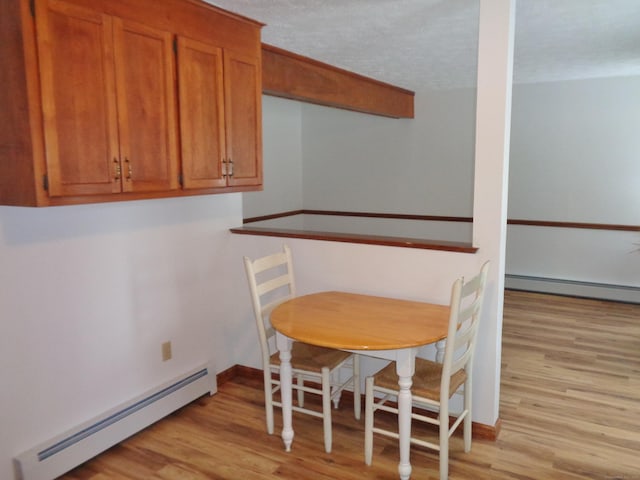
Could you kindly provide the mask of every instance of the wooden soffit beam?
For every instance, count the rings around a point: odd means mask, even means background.
[[[338,108],[395,118],[414,118],[414,92],[388,84],[345,70],[263,43],[262,48],[262,56],[263,94]]]

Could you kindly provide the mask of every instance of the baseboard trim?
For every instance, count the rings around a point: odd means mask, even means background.
[[[241,365],[235,365],[227,369],[217,375],[217,383],[218,387],[231,380],[238,377],[256,380],[263,380],[263,370]],[[472,422],[472,437],[478,439],[493,441],[497,440],[501,427],[501,419],[498,419],[493,426],[476,422]],[[344,389],[343,396],[348,404],[353,401],[353,392]],[[364,405],[364,396],[363,394],[361,404]],[[451,423],[454,422],[452,418]]]
[[[258,379],[262,380],[263,376],[263,370],[255,368],[237,364],[217,374],[216,378],[217,380],[217,385],[220,386],[227,382],[232,380],[237,377],[240,377],[252,379]]]
[[[494,426],[479,423],[477,422],[472,422],[472,437],[478,439],[482,439],[492,441],[496,441],[499,435],[501,428],[502,423],[500,418],[498,418]]]
[[[521,275],[507,274],[505,277],[505,289],[562,295],[568,296],[606,300],[628,303],[640,303],[640,287],[569,280]]]

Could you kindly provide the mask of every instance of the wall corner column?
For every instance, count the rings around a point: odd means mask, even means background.
[[[480,0],[476,118],[473,245],[478,247],[478,270],[481,263],[488,259],[492,262],[488,280],[488,288],[481,328],[476,354],[475,369],[481,369],[485,387],[474,391],[474,404],[483,405],[482,416],[487,418],[473,418],[477,422],[492,425],[497,421],[499,413],[501,348],[504,287],[509,153],[515,17],[516,0]]]

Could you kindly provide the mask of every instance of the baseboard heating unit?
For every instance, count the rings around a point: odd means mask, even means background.
[[[205,365],[147,392],[119,406],[21,454],[13,459],[17,480],[51,480],[74,468],[199,397],[207,393],[213,394],[217,391],[216,374],[211,365]]]
[[[548,278],[507,274],[505,277],[505,288],[515,290],[520,290],[543,293],[547,293],[580,297],[609,300],[630,303],[640,303],[640,287],[623,285],[608,284]]]

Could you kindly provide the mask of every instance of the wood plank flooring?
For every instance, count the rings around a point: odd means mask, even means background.
[[[508,291],[505,295],[500,416],[502,420],[502,429],[497,441],[474,439],[471,453],[464,454],[461,436],[454,436],[450,448],[450,479],[640,480],[640,305]],[[354,420],[350,403],[343,401],[333,417],[333,453],[324,453],[321,419],[294,413],[295,437],[292,452],[286,454],[278,434],[269,437],[265,429],[261,378],[236,377],[219,387],[219,391],[214,397],[203,397],[62,477],[63,480],[129,480],[148,479],[181,480],[346,479],[396,479],[398,452],[396,440],[375,436],[373,466],[367,467],[363,460],[363,421]],[[438,461],[435,452],[412,446],[413,479],[438,479]],[[435,432],[420,424],[413,429],[435,437]],[[276,430],[281,429],[281,416],[276,412]],[[381,420],[392,426],[396,418],[390,416]]]

